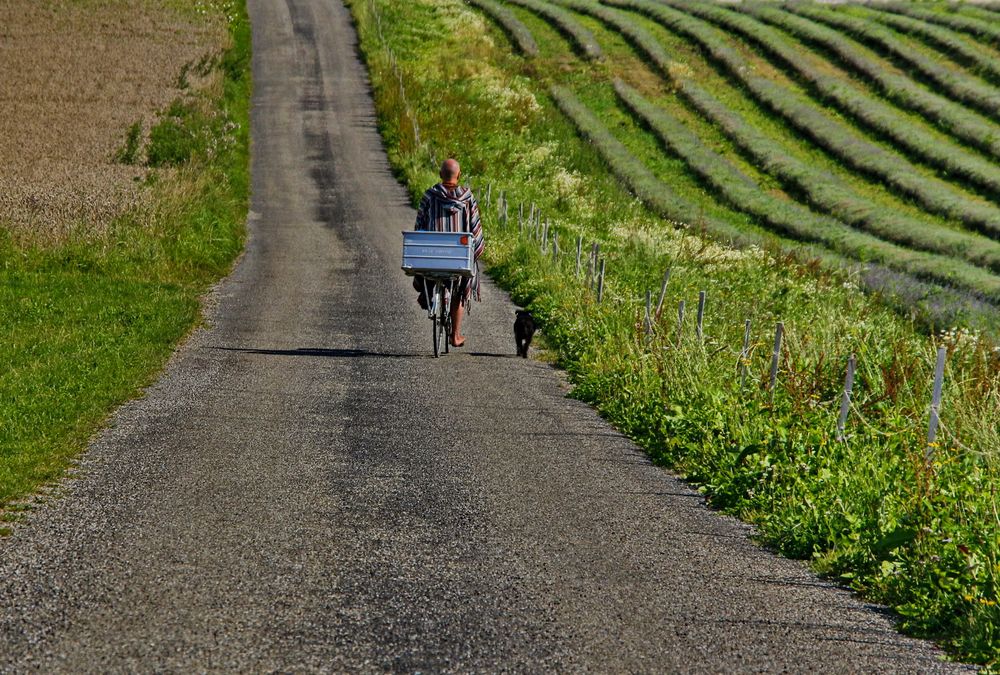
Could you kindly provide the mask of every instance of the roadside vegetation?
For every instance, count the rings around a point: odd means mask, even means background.
[[[437,177],[431,157],[457,156],[483,204],[491,274],[536,315],[579,396],[663,462],[700,486],[714,505],[755,523],[762,541],[787,555],[810,559],[815,568],[894,608],[908,632],[935,638],[960,657],[990,664],[1000,655],[1000,518],[995,489],[1000,468],[1000,356],[988,336],[966,327],[977,322],[996,336],[996,308],[944,285],[931,285],[865,260],[848,264],[845,256],[817,245],[801,247],[769,230],[774,215],[826,225],[839,217],[838,233],[864,223],[879,237],[898,224],[879,210],[924,222],[923,247],[934,251],[932,223],[946,230],[959,257],[981,255],[957,213],[973,204],[993,211],[987,200],[957,198],[945,219],[929,211],[940,195],[966,194],[962,177],[945,180],[914,166],[910,191],[878,185],[898,165],[863,168],[855,154],[877,148],[876,161],[887,161],[894,147],[827,113],[753,44],[717,31],[689,14],[666,21],[644,15],[637,1],[494,2],[534,35],[539,55],[523,58],[486,14],[458,0],[351,0],[390,158],[415,200]],[[940,435],[927,443],[928,406],[937,346],[948,352]],[[604,59],[585,60],[579,39],[535,6],[544,4],[568,11],[595,37]],[[576,274],[574,246],[580,236],[586,253],[597,243],[607,268],[603,302],[596,302],[592,261]],[[845,436],[838,439],[836,425],[846,360],[853,352],[859,363]],[[540,212],[563,253],[542,252],[537,229],[517,223],[519,208]],[[777,321],[785,326],[775,389],[768,388],[771,351]],[[657,295],[666,269],[672,270],[663,305],[645,317],[645,293]],[[708,297],[702,338],[697,337],[691,316],[700,290]],[[761,135],[777,137],[782,154],[762,163]],[[917,320],[886,308],[885,298],[922,309]],[[502,225],[497,204],[501,191],[508,200],[508,221]],[[679,301],[688,303],[688,319],[678,322]],[[801,199],[830,214],[822,216],[799,204]],[[742,349],[747,319],[751,338]],[[409,115],[419,120],[419,140]]]
[[[151,97],[126,115],[108,118],[95,112],[87,121],[94,126],[53,129],[63,147],[74,147],[78,133],[84,146],[90,134],[112,135],[111,143],[97,143],[104,153],[64,168],[69,180],[92,165],[109,175],[126,174],[129,199],[119,198],[105,210],[87,210],[87,199],[100,200],[112,186],[96,180],[96,191],[80,190],[73,200],[38,201],[46,228],[36,214],[15,210],[0,212],[0,321],[5,329],[0,342],[0,358],[6,366],[0,374],[0,515],[7,521],[16,520],[39,489],[60,479],[115,407],[139,394],[161,369],[172,350],[199,320],[201,295],[228,270],[241,249],[248,201],[248,119],[250,86],[250,28],[242,1],[220,0],[193,4],[142,4],[142,18],[151,26],[173,25],[175,38],[188,46],[186,59],[170,72],[153,69],[139,85],[151,90]],[[120,7],[89,4],[54,10],[53,26],[68,20],[62,10],[114,31]],[[20,162],[44,176],[47,156],[24,152]],[[208,30],[214,39],[188,45],[196,30]],[[24,194],[33,190],[30,170],[21,173]],[[36,82],[33,95],[40,100],[53,94]],[[107,74],[96,68],[76,73],[100,78]],[[57,97],[47,102],[55,109],[71,104]],[[85,80],[79,87],[98,86]],[[108,70],[120,65],[112,58]]]

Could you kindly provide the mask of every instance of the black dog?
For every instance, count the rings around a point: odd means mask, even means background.
[[[514,325],[514,333],[517,351],[517,355],[527,359],[528,351],[536,326],[534,320],[530,312],[523,310],[517,310]]]

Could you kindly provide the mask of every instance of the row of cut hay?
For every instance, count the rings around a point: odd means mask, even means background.
[[[682,197],[657,177],[614,136],[603,123],[566,88],[554,86],[551,93],[556,104],[607,164],[613,174],[653,211],[672,221],[693,224],[714,237],[740,247],[754,245],[780,251],[802,260],[816,259],[831,268],[851,269],[859,273],[858,281],[869,291],[881,294],[885,301],[904,314],[917,311],[932,325],[950,325],[958,315],[990,314],[994,311],[993,307],[957,290],[921,281],[909,274],[894,271],[874,262],[859,263],[827,249],[803,243],[794,244],[768,233],[737,228],[727,221],[706,215],[700,206]]]
[[[798,203],[773,196],[722,156],[709,148],[681,122],[646,100],[629,86],[619,81],[615,83],[617,93],[628,109],[652,129],[666,147],[679,157],[733,207],[748,213],[785,236],[820,244],[847,257],[863,261],[877,261],[890,268],[944,284],[952,284],[981,295],[995,302],[1000,301],[1000,278],[978,267],[938,255],[909,249],[856,230],[831,217],[815,213]]]
[[[991,120],[945,97],[925,89],[909,78],[894,73],[878,60],[867,57],[855,43],[836,31],[803,18],[762,4],[748,3],[738,8],[803,40],[828,50],[854,71],[878,87],[884,96],[903,107],[914,111],[936,124],[956,138],[996,158],[1000,158],[1000,130]]]
[[[899,214],[860,195],[844,180],[786,152],[779,143],[759,130],[704,89],[688,81],[682,80],[677,83],[679,92],[702,114],[718,126],[729,139],[751,156],[760,167],[806,197],[810,203],[828,212],[840,220],[886,240],[917,249],[958,257],[1000,273],[1000,243],[982,236],[948,229],[931,222]]]
[[[616,11],[577,0],[574,5],[607,22],[624,35],[653,62],[687,100],[704,115],[720,127],[726,135],[758,161],[767,172],[792,185],[815,205],[829,212],[842,221],[866,230],[883,239],[924,250],[962,258],[974,264],[1000,272],[1000,244],[984,237],[942,228],[934,224],[899,215],[862,197],[835,176],[807,164],[786,153],[770,138],[758,131],[702,88],[687,79],[673,77],[669,69],[670,59],[655,37]]]
[[[600,47],[593,33],[587,29],[569,13],[562,9],[541,0],[506,0],[510,3],[524,7],[544,19],[572,42],[583,56],[592,60],[600,60],[603,55]]]
[[[879,6],[881,9],[908,16],[932,23],[945,26],[1000,46],[1000,24],[995,21],[987,21],[949,11],[936,11],[925,7],[920,4],[909,2],[898,2]]]
[[[616,138],[611,133],[603,123],[564,86],[552,86],[551,94],[556,104],[577,129],[580,134],[590,142],[619,179],[641,200],[657,213],[672,221],[686,223],[696,223],[704,228],[715,237],[737,245],[769,245],[774,242],[769,238],[737,228],[727,221],[703,214],[701,207],[678,194],[656,176]]]
[[[729,39],[726,34],[701,20],[661,4],[645,0],[604,0],[610,4],[639,11],[696,42],[746,88],[753,97],[779,115],[791,126],[815,142],[848,166],[875,177],[921,204],[925,209],[960,221],[991,236],[1000,237],[1000,209],[942,180],[921,174],[902,156],[873,144],[848,125],[768,79],[751,74],[745,67],[745,59],[729,46]]]
[[[493,0],[466,0],[472,5],[482,10],[498,24],[508,34],[519,51],[525,56],[532,57],[539,55],[536,41],[528,28],[508,9],[499,5]]]
[[[788,10],[852,35],[874,46],[904,62],[938,86],[951,97],[967,104],[995,118],[1000,118],[1000,90],[980,80],[942,66],[932,59],[913,49],[889,30],[872,22],[850,16],[840,11],[797,2],[784,4]]]
[[[839,78],[825,74],[802,58],[800,47],[787,39],[781,32],[750,17],[711,5],[669,3],[745,37],[782,62],[815,88],[821,96],[871,129],[884,136],[916,158],[953,175],[959,176],[1000,199],[1000,166],[950,141],[918,127],[895,108],[876,99]],[[1000,127],[994,127],[995,134],[1000,135]]]
[[[872,11],[871,17],[900,32],[913,36],[951,58],[967,65],[976,73],[993,80],[1000,80],[1000,61],[981,49],[978,45],[959,35],[953,30],[911,17],[890,12]]]

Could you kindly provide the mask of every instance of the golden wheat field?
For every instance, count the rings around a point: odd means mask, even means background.
[[[156,112],[180,94],[182,69],[224,46],[226,30],[217,13],[199,12],[194,2],[184,10],[166,0],[111,1],[2,0],[0,8],[0,228],[8,229],[17,240],[43,244],[64,240],[67,236],[99,234],[117,215],[142,203],[142,168],[115,162],[115,154],[123,145],[127,129],[139,120],[147,132]]]

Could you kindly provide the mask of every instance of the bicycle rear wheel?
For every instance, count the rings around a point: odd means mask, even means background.
[[[439,357],[440,349],[440,334],[443,327],[440,323],[440,309],[443,303],[443,291],[440,282],[436,282],[433,291],[431,301],[432,334],[433,352],[435,358]]]

